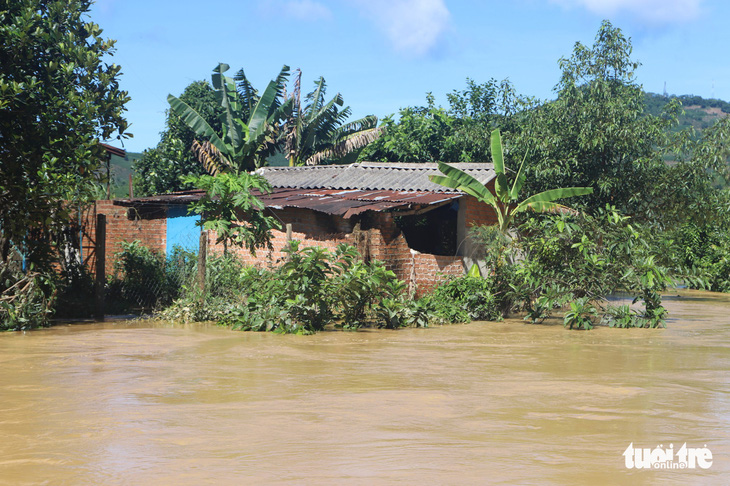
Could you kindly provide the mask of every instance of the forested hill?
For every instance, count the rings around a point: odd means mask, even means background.
[[[711,126],[720,118],[730,114],[730,103],[717,99],[705,99],[699,96],[691,95],[682,95],[675,97],[681,101],[684,113],[678,117],[679,125],[673,129],[678,131],[691,126],[700,131]],[[646,110],[647,114],[660,115],[664,107],[674,96],[668,97],[663,95],[652,93],[645,93]]]

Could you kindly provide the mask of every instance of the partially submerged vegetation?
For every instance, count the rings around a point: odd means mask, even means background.
[[[527,220],[507,238],[497,227],[476,227],[473,237],[482,243],[487,271],[483,277],[474,272],[462,277],[448,279],[431,293],[417,299],[394,274],[377,261],[364,262],[353,246],[341,245],[333,252],[316,246],[303,248],[295,241],[286,249],[287,257],[277,265],[266,268],[245,266],[232,254],[213,257],[209,260],[204,291],[195,280],[196,262],[193,254],[182,252],[166,262],[133,244],[127,246],[119,259],[128,272],[112,283],[125,295],[147,295],[139,289],[140,281],[146,281],[146,288],[163,287],[170,275],[183,276],[180,284],[169,286],[179,291],[175,300],[157,300],[160,317],[180,321],[214,321],[238,330],[307,334],[331,327],[352,331],[365,326],[392,329],[409,326],[426,327],[430,325],[468,322],[474,320],[498,320],[511,315],[523,316],[526,321],[540,323],[555,315],[562,315],[566,328],[589,329],[598,324],[616,327],[664,327],[666,313],[661,303],[661,292],[671,283],[666,269],[659,265],[644,235],[611,206],[594,217],[583,214],[549,214]],[[605,297],[614,292],[628,292],[634,299],[635,306],[609,304]]]
[[[280,265],[267,268],[245,267],[232,255],[214,257],[210,262],[204,291],[190,281],[179,299],[159,314],[163,318],[186,321],[215,321],[239,330],[306,334],[323,330],[329,326],[346,330],[356,330],[365,326],[392,329],[407,326],[425,327],[429,325],[468,321],[472,318],[499,317],[485,279],[465,277],[448,282],[434,293],[420,300],[414,300],[403,283],[379,261],[364,262],[354,247],[342,244],[332,251],[317,247],[300,248],[295,240],[285,251],[288,255]]]

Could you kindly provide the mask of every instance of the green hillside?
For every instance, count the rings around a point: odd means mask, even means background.
[[[142,153],[134,152],[127,152],[124,158],[114,155],[111,156],[112,188],[113,197],[129,197],[129,176],[134,174],[133,173],[132,165],[135,160],[142,158]]]
[[[710,127],[719,119],[730,114],[730,103],[717,99],[705,99],[699,96],[691,95],[672,96],[668,97],[663,95],[652,93],[645,93],[646,113],[654,115],[660,115],[665,106],[671,98],[676,98],[681,101],[684,112],[678,118],[679,125],[672,130],[679,131],[691,127],[693,127],[700,132],[705,129]]]

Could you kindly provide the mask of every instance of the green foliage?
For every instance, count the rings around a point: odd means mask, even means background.
[[[515,242],[516,250],[523,258],[514,264],[510,298],[516,307],[527,311],[527,319],[536,322],[542,321],[555,311],[570,303],[576,304],[576,315],[565,321],[584,328],[586,314],[581,313],[588,303],[604,310],[604,296],[619,291],[626,291],[644,303],[644,312],[641,316],[651,328],[664,324],[665,311],[661,304],[660,292],[671,282],[664,268],[657,264],[644,235],[631,223],[630,218],[620,215],[615,208],[608,207],[595,216],[583,215],[554,215],[530,219],[521,226],[519,239]]]
[[[674,124],[679,104],[671,102],[661,116],[644,115],[644,93],[634,77],[639,64],[631,59],[632,45],[620,30],[605,20],[599,29],[594,45],[589,47],[577,42],[571,57],[560,59],[561,79],[556,87],[557,99],[543,104],[525,115],[518,134],[511,138],[509,146],[515,156],[528,154],[525,169],[528,175],[527,190],[532,194],[553,187],[586,186],[594,188],[592,196],[580,199],[576,204],[593,212],[608,204],[615,205],[621,212],[648,218],[661,209],[650,189],[660,180],[665,167],[662,155],[667,149],[667,129]]]
[[[449,108],[435,107],[433,94],[427,93],[427,106],[401,108],[397,117],[391,115],[384,118],[381,125],[385,133],[377,140],[368,145],[357,160],[366,161],[399,162],[485,162],[489,160],[489,133],[498,124],[509,130],[513,129],[514,114],[530,105],[531,101],[517,96],[512,85],[506,80],[499,82],[493,79],[481,84],[467,78],[467,88],[460,91],[456,90],[448,94]]]
[[[272,269],[245,267],[233,257],[226,256],[208,265],[207,286],[211,291],[202,296],[192,289],[162,313],[162,317],[186,320],[212,320],[239,330],[308,334],[323,330],[327,325],[334,324],[344,329],[354,330],[369,324],[391,328],[406,325],[425,325],[422,313],[408,305],[405,299],[405,285],[397,280],[393,272],[386,270],[380,262],[363,263],[354,247],[340,244],[334,253],[319,247],[300,248],[296,240],[286,250],[287,256],[283,264]],[[228,289],[223,292],[214,289]]]
[[[172,110],[195,132],[196,138],[192,146],[193,151],[208,172],[214,175],[220,172],[230,172],[237,174],[255,169],[265,164],[266,158],[276,151],[276,129],[278,123],[290,114],[293,101],[287,100],[282,103],[286,80],[289,74],[289,66],[284,66],[275,80],[271,81],[261,96],[250,83],[241,69],[236,76],[237,87],[233,78],[223,75],[230,67],[226,64],[221,63],[213,70],[212,81],[216,97],[222,110],[219,116],[221,131],[217,130],[208,123],[205,113],[201,113],[184,101],[172,95],[168,95],[168,101]]]
[[[6,264],[0,262],[0,331],[9,330],[21,330],[48,325],[50,316],[53,310],[56,288],[54,282],[44,274],[32,271],[25,273],[13,270]]]
[[[55,304],[55,311],[54,316],[58,318],[87,318],[93,316],[95,309],[95,281],[87,266],[80,264],[78,260],[74,258],[64,264],[61,274],[56,278],[57,298]]]
[[[204,195],[197,201],[190,205],[189,212],[202,215],[198,224],[207,230],[216,230],[218,243],[223,243],[226,250],[229,244],[247,248],[254,256],[256,249],[264,247],[271,248],[271,230],[281,228],[275,217],[266,215],[264,204],[251,193],[255,190],[262,194],[271,192],[271,186],[263,176],[243,172],[238,174],[221,173],[216,176],[189,176],[184,179],[185,183],[205,191]]]
[[[676,256],[675,265],[675,271],[688,287],[692,288],[723,292],[730,292],[730,237],[727,232],[717,226],[701,225],[693,223],[686,223],[675,231],[676,242],[671,249]]]
[[[503,156],[503,150],[499,130],[494,130],[491,135],[491,151],[494,168],[496,175],[495,190],[496,194],[492,194],[489,188],[468,174],[445,163],[439,162],[439,169],[445,176],[429,176],[430,180],[443,186],[460,190],[491,206],[497,215],[498,219],[498,227],[503,234],[507,234],[513,222],[515,215],[528,210],[540,212],[554,212],[568,209],[554,202],[555,200],[568,197],[584,195],[592,193],[593,189],[588,187],[574,187],[548,190],[529,197],[521,202],[517,203],[525,178],[521,165],[510,189],[508,182]]]
[[[69,220],[69,210],[76,205],[66,201],[83,201],[91,192],[96,170],[106,154],[97,141],[108,139],[116,132],[122,137],[128,125],[122,116],[128,97],[126,92],[119,89],[120,66],[106,63],[114,51],[114,41],[102,38],[99,26],[86,19],[91,4],[90,0],[18,0],[4,3],[0,10],[0,158],[0,255],[2,262],[7,262],[10,252],[10,242],[19,247],[29,261],[45,266],[51,263],[54,237]]]
[[[624,328],[636,327],[637,315],[635,311],[633,311],[629,305],[621,305],[617,306],[613,305],[608,305],[605,310],[605,314],[603,318],[609,327]]]
[[[570,302],[569,305],[569,309],[564,315],[564,327],[588,330],[592,329],[594,321],[598,315],[598,311],[595,306],[591,303],[589,298],[583,297]]]
[[[195,139],[196,134],[177,113],[170,109],[166,113],[166,126],[156,147],[145,151],[141,159],[134,161],[135,179],[135,195],[142,196],[167,193],[184,189],[183,177],[201,175],[206,171],[190,149]],[[187,86],[179,98],[199,114],[216,131],[221,130],[220,116],[223,111],[209,83],[205,81],[196,81]]]
[[[430,312],[430,320],[439,323],[450,323],[469,322],[473,320],[502,320],[502,314],[498,306],[498,302],[493,292],[494,279],[485,279],[480,277],[465,276],[456,278],[452,278],[441,284],[430,294],[426,295],[423,299]]]
[[[699,138],[693,139],[689,132],[675,138],[672,149],[675,160],[671,165],[667,166],[662,179],[647,187],[656,203],[661,209],[661,223],[671,228],[690,222],[704,226],[717,226],[726,231],[730,228],[730,168],[728,162],[730,155],[730,117],[725,117],[710,128],[703,131]]]
[[[109,279],[107,287],[107,300],[112,310],[117,312],[128,311],[134,309],[155,309],[168,305],[180,294],[180,283],[190,279],[194,271],[195,255],[179,248],[175,248],[167,260],[164,255],[155,252],[143,245],[139,240],[129,242],[122,242],[122,250],[115,254],[114,273]]]

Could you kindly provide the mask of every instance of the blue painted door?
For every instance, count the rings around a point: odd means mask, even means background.
[[[200,215],[188,215],[188,211],[186,206],[171,206],[168,208],[166,254],[170,255],[174,247],[178,246],[188,251],[197,252],[199,248],[200,227],[195,224],[200,219]]]

